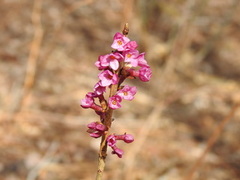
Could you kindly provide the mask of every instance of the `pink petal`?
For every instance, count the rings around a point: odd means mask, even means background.
[[[116,60],[114,60],[110,62],[110,66],[113,70],[117,70],[119,67],[119,62]]]

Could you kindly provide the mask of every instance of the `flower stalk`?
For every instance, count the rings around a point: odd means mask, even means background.
[[[82,108],[88,108],[93,109],[100,118],[100,121],[89,123],[87,132],[88,132],[92,138],[97,138],[101,137],[101,141],[98,156],[98,167],[97,171],[96,180],[102,180],[103,173],[105,166],[105,162],[107,155],[107,151],[108,145],[112,150],[112,154],[116,154],[120,158],[122,158],[124,151],[117,146],[117,141],[121,140],[126,143],[130,143],[134,141],[133,136],[125,133],[121,135],[110,134],[110,131],[113,119],[113,110],[121,108],[121,104],[122,100],[133,100],[135,95],[137,91],[136,87],[127,85],[123,86],[121,85],[127,78],[134,79],[139,78],[140,81],[146,82],[150,80],[152,72],[144,57],[146,53],[139,53],[136,49],[138,45],[135,41],[131,41],[127,36],[129,32],[128,24],[126,24],[123,29],[122,33],[117,33],[114,35],[113,42],[111,47],[116,50],[109,54],[100,56],[95,64],[101,72],[100,72],[98,76],[99,80],[94,87],[94,92],[87,93],[85,98],[81,100],[81,104]],[[109,89],[109,94],[108,99],[104,96],[107,89]],[[99,104],[95,102],[97,98],[99,100]]]

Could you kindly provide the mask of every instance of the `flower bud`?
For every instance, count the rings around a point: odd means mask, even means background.
[[[124,142],[129,143],[133,142],[134,141],[134,137],[130,134],[125,134],[124,138]]]

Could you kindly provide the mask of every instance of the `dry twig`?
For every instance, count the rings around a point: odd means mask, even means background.
[[[225,126],[234,116],[240,105],[240,103],[239,103],[232,107],[232,108],[228,115],[222,121],[214,130],[212,135],[209,139],[207,143],[207,146],[191,169],[189,174],[188,175],[185,179],[186,180],[192,180],[197,170],[201,165],[203,161],[207,154],[216,142],[219,137]]]
[[[66,9],[66,13],[69,14],[81,7],[87,5],[91,4],[93,1],[94,0],[87,0],[83,1],[81,0],[77,2],[72,4],[71,6]]]
[[[36,68],[37,64],[37,60],[39,56],[41,43],[42,41],[43,35],[43,31],[41,23],[41,16],[42,0],[35,0],[34,3],[32,14],[32,21],[34,29],[34,36],[32,41],[29,55],[27,63],[26,73],[23,87],[22,94],[19,95],[21,95],[18,106],[15,110],[15,112],[21,111],[22,108],[25,104],[29,93],[30,93],[33,86],[35,80]]]
[[[189,43],[189,39],[187,36],[188,32],[189,34],[189,29],[191,21],[192,15],[193,17],[192,8],[195,6],[196,0],[187,0],[185,4],[183,10],[184,8],[184,12],[182,16],[181,17],[181,21],[179,24],[180,28],[181,27],[174,40],[173,46],[172,46],[170,54],[167,62],[165,70],[164,68],[163,77],[167,80],[170,74],[172,75],[175,67],[176,67],[176,58],[179,57],[180,53],[184,50],[183,49],[187,47]]]

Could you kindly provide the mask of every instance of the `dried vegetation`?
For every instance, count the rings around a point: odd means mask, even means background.
[[[144,84],[133,81],[128,81],[138,86],[138,92],[134,101],[125,103],[122,109],[115,113],[114,131],[121,133],[127,132],[135,135],[136,140],[133,144],[125,146],[125,156],[121,159],[108,155],[105,179],[125,180],[192,180],[236,180],[240,178],[240,145],[239,141],[240,133],[240,82],[240,43],[239,20],[240,4],[238,0],[162,0],[97,1],[89,0],[61,0],[55,1],[29,0],[2,0],[0,4],[1,19],[0,26],[0,157],[0,179],[9,180],[75,180],[80,179],[87,180],[94,179],[97,163],[98,140],[91,139],[86,132],[85,124],[97,120],[94,112],[79,108],[79,101],[95,84],[98,71],[93,64],[99,55],[111,52],[110,46],[114,33],[121,30],[124,23],[128,22],[130,26],[130,38],[138,42],[141,49],[147,52],[147,59],[153,70],[152,81]]]

